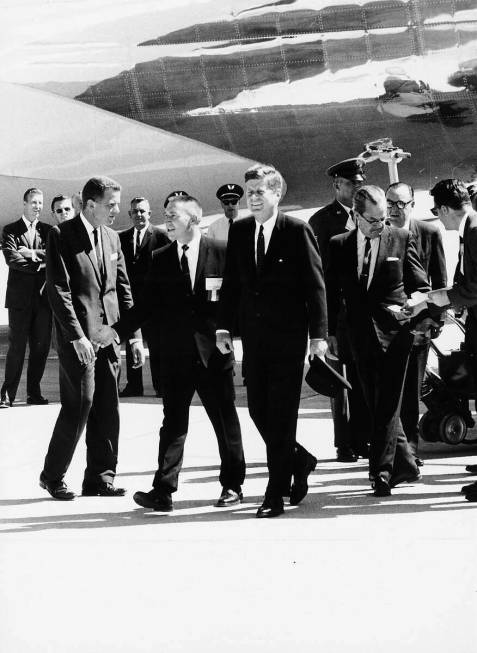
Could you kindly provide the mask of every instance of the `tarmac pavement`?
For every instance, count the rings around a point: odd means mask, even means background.
[[[199,401],[194,401],[179,490],[174,497],[174,512],[166,515],[143,510],[132,501],[133,491],[150,489],[157,458],[157,435],[162,416],[162,402],[153,396],[148,375],[145,398],[121,401],[121,434],[117,485],[129,489],[125,498],[78,497],[72,502],[55,502],[37,483],[58,409],[57,362],[53,357],[48,363],[43,390],[53,403],[44,407],[23,405],[24,385],[20,387],[18,404],[0,413],[0,650],[4,653],[173,653],[177,652],[266,653],[289,651],[335,653],[467,652],[474,650],[477,632],[476,619],[477,576],[476,572],[477,504],[467,503],[459,492],[461,485],[472,480],[463,467],[475,459],[469,446],[427,448],[422,482],[395,488],[391,497],[377,499],[370,493],[366,463],[342,464],[335,462],[328,400],[316,397],[304,387],[297,438],[320,459],[316,470],[310,477],[310,493],[299,507],[286,507],[286,514],[270,521],[254,518],[266,485],[265,449],[247,413],[244,389],[238,384],[238,404],[248,468],[242,505],[222,510],[212,507],[219,495],[217,446],[213,432]],[[66,479],[73,490],[80,492],[86,451],[82,438]]]

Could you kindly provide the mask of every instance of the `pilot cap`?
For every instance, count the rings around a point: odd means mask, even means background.
[[[244,192],[243,188],[239,185],[234,183],[225,184],[217,190],[216,196],[220,201],[225,200],[234,200],[239,201],[242,196],[243,196]]]
[[[335,164],[327,169],[326,173],[331,177],[341,177],[353,181],[365,181],[366,179],[364,172],[364,163],[362,159],[356,158],[350,158]]]
[[[325,360],[316,356],[309,360],[310,364],[309,369],[305,376],[306,383],[317,393],[333,398],[337,396],[340,390],[345,389],[351,389],[351,386],[347,379],[340,374]]]
[[[176,190],[169,193],[164,202],[164,208],[166,208],[168,204],[169,200],[175,197],[189,197],[189,193],[185,191],[181,190]]]

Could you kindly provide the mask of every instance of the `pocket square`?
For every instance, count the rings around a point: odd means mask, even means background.
[[[119,253],[115,252],[111,254],[110,259],[111,261],[119,259],[118,258],[118,254]]]
[[[397,257],[388,257],[387,256],[386,261],[390,261],[390,262],[394,261],[398,261],[401,260]]]

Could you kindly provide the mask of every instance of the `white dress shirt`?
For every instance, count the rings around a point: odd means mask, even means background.
[[[22,215],[22,218],[27,228],[27,235],[30,245],[30,249],[34,249],[35,236],[36,232],[36,227],[39,219],[35,218],[31,223],[30,221],[26,219],[24,215]]]
[[[192,288],[194,288],[197,267],[198,261],[201,232],[196,229],[193,239],[187,244],[188,248],[185,253],[188,263]],[[179,264],[184,251],[182,248],[184,243],[177,242],[177,251],[179,260]]]
[[[357,250],[358,265],[357,269],[358,279],[360,278],[361,272],[363,267],[365,247],[366,243],[365,237],[366,238],[359,228],[357,230]],[[369,288],[373,275],[380,243],[380,237],[377,237],[370,240],[371,248],[371,255],[369,271],[367,288]]]
[[[257,243],[259,232],[260,226],[263,226],[263,230],[265,247],[265,255],[267,252],[273,229],[275,226],[278,214],[278,210],[272,217],[262,224],[255,220],[256,224],[255,233],[255,262],[257,255]]]
[[[352,214],[352,210],[351,208],[346,206],[337,200],[340,205],[347,214],[348,218],[347,217],[347,222],[344,228],[348,231],[350,231],[356,228],[356,224],[353,218]]]
[[[141,245],[143,240],[147,229],[148,229],[148,225],[145,226],[145,227],[140,230],[139,230],[135,227],[134,226],[133,235],[133,251],[134,257],[136,254],[136,245],[137,235],[139,232],[139,242]]]
[[[99,268],[99,266],[96,255],[96,249],[94,239],[94,235],[93,233],[95,228],[93,226],[84,216],[81,211],[80,217],[87,231],[92,247],[92,251]],[[101,234],[101,230],[98,226],[97,230],[98,240],[98,244],[101,254],[104,260]]]

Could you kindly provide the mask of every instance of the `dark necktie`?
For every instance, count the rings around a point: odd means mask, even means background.
[[[459,252],[458,259],[454,275],[453,282],[454,284],[458,283],[462,280],[464,276],[461,270],[462,266],[463,257],[464,251],[464,242],[463,237],[459,236]]]
[[[371,242],[370,238],[365,237],[365,246],[363,260],[362,268],[359,281],[361,286],[363,290],[367,291],[370,268],[371,256]]]
[[[181,268],[188,291],[192,292],[192,285],[189,266],[187,257],[186,253],[189,247],[186,243],[182,247],[183,252],[180,261]]]
[[[140,232],[139,230],[136,230],[135,249],[135,253],[134,257],[137,258],[138,258],[140,250],[141,241]]]
[[[257,242],[257,249],[256,256],[257,272],[259,276],[263,269],[264,262],[265,258],[265,243],[263,229],[263,225],[260,225],[258,237]]]
[[[232,225],[233,223],[233,218],[229,218],[228,220],[229,226],[229,230]]]
[[[101,279],[104,275],[104,270],[103,259],[101,249],[99,243],[98,233],[98,229],[96,227],[93,231],[94,239],[95,250],[98,267],[100,273]]]

